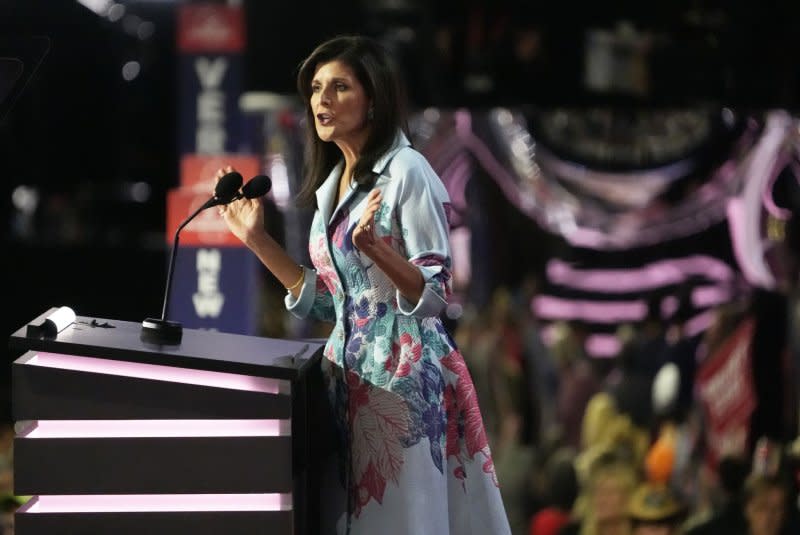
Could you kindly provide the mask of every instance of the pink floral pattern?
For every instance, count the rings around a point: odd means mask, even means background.
[[[456,350],[442,359],[442,365],[457,376],[455,385],[448,385],[445,395],[448,419],[447,430],[447,456],[456,458],[461,464],[463,453],[469,459],[473,459],[480,452],[486,459],[483,465],[483,471],[491,476],[494,484],[498,486],[495,470],[484,427],[473,382],[462,357]],[[460,466],[456,468],[456,477],[463,473]],[[466,449],[465,453],[460,446],[462,439]]]
[[[360,510],[371,498],[382,504],[387,481],[397,484],[399,475],[403,465],[403,446],[401,440],[408,432],[409,420],[407,407],[395,394],[383,389],[372,388],[354,373],[350,372],[347,379],[350,397],[349,423],[352,430],[353,452],[353,471],[356,476],[356,492],[357,498],[355,516],[359,516]]]
[[[398,364],[394,377],[406,377],[411,371],[412,365],[418,362],[422,353],[422,347],[420,343],[414,341],[409,333],[404,333],[400,336],[399,343],[394,343],[392,347],[392,361],[397,360]]]

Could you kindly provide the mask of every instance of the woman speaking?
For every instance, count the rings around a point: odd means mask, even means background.
[[[445,308],[451,287],[451,261],[448,233],[449,198],[444,186],[423,156],[412,148],[404,132],[404,94],[395,65],[381,45],[366,37],[338,37],[319,45],[301,65],[296,85],[306,105],[308,130],[306,172],[298,200],[316,206],[308,243],[313,267],[299,266],[264,229],[261,199],[242,199],[219,209],[230,230],[249,247],[287,289],[286,306],[294,315],[335,323],[324,350],[323,368],[340,438],[342,509],[335,526],[325,526],[324,533],[403,535],[501,535],[510,533],[474,388],[462,357],[438,316]],[[218,179],[232,168],[220,169]]]

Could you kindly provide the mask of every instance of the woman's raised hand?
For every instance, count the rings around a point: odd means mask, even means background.
[[[375,224],[375,215],[381,204],[382,200],[381,191],[375,187],[369,194],[366,201],[367,205],[358,223],[355,227],[352,234],[353,244],[360,250],[368,254],[370,253],[371,249],[377,242]]]
[[[223,218],[231,232],[245,244],[250,243],[255,236],[264,232],[264,222],[263,207],[261,198],[249,199],[243,198],[218,207],[218,213]],[[232,166],[227,166],[218,170],[215,175],[215,184],[226,174],[235,171]]]

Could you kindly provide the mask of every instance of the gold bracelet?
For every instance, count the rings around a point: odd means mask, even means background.
[[[305,271],[303,267],[301,265],[300,268],[300,276],[298,280],[292,286],[286,287],[286,291],[291,291],[298,287],[304,280],[305,275]]]

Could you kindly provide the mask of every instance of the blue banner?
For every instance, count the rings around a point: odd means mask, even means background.
[[[177,255],[168,318],[182,323],[185,328],[200,328],[240,334],[259,335],[261,294],[264,269],[260,262],[249,249],[242,247],[181,247]]]
[[[242,88],[243,60],[241,54],[183,54],[179,60],[179,85],[180,89],[179,106],[180,154],[218,154],[239,152],[243,148],[242,131],[242,119],[238,103]]]

